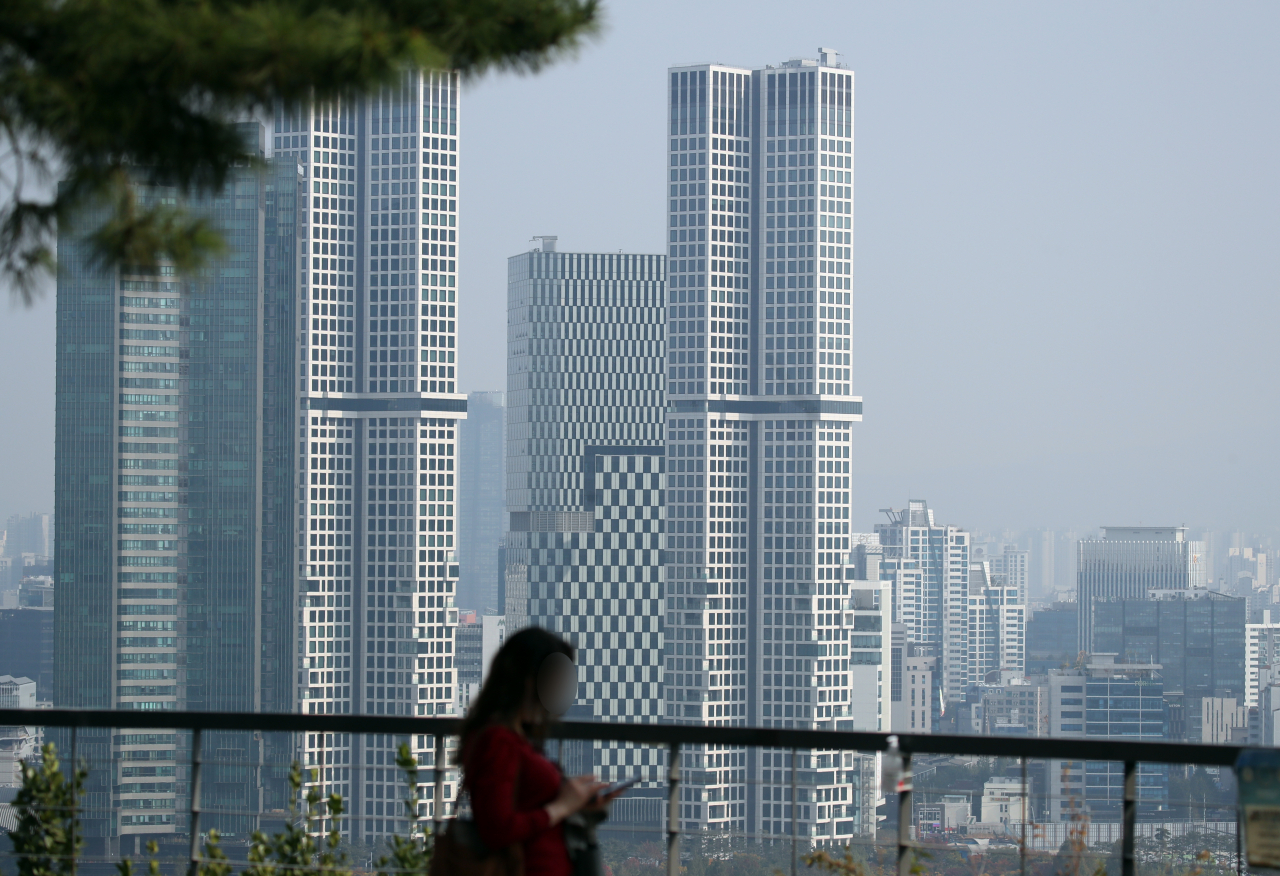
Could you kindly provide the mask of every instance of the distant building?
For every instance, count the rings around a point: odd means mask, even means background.
[[[1002,552],[988,557],[991,575],[1002,578],[1005,587],[1015,588],[1023,595],[1024,603],[1028,597],[1031,583],[1031,552],[1013,545],[1004,545]]]
[[[1056,670],[1049,673],[1050,736],[1068,738],[1097,738],[1153,741],[1167,739],[1167,718],[1160,664],[1117,663],[1115,654],[1092,654],[1080,669]],[[1119,821],[1123,805],[1123,763],[1113,762],[1051,760],[1049,765],[1050,821],[1068,821],[1085,811],[1098,821]],[[1168,769],[1166,765],[1142,764],[1139,768],[1139,812],[1152,812],[1167,804]]]
[[[1264,675],[1268,669],[1273,669],[1270,677],[1275,678],[1278,674],[1273,668],[1280,667],[1280,611],[1263,610],[1260,623],[1250,623],[1245,626],[1246,646],[1246,672],[1244,702],[1245,706],[1250,708],[1259,706],[1259,695]]]
[[[3,554],[14,557],[32,553],[39,563],[45,563],[52,557],[54,532],[53,515],[48,513],[32,513],[28,515],[15,515],[10,517],[6,523]]]
[[[500,561],[506,522],[505,493],[505,394],[501,392],[473,392],[468,395],[468,417],[460,422],[459,463],[458,556],[461,564],[457,601],[459,605],[475,607],[480,612],[503,609],[498,600],[503,571]]]
[[[2,675],[0,679],[0,709],[35,709],[37,701],[35,680],[25,677],[16,677],[9,675]]]
[[[1049,698],[1050,690],[1047,678],[1043,677],[1017,678],[998,686],[987,686],[982,693],[981,717],[982,723],[979,732],[985,735],[1021,735],[1037,737],[1050,735],[1049,708]]]
[[[1091,654],[1115,654],[1120,662],[1131,664],[1160,663],[1164,698],[1169,702],[1170,738],[1197,741],[1201,740],[1202,697],[1233,698],[1242,704],[1245,700],[1245,600],[1202,589],[1191,590],[1149,591],[1148,598],[1127,599],[1107,598],[1093,600]]]
[[[20,582],[18,594],[18,605],[21,607],[53,609],[54,605],[55,592],[54,587],[54,579],[50,576],[42,576],[24,577]]]
[[[506,620],[504,616],[492,613],[481,616],[482,630],[482,680],[488,673],[495,655],[505,642],[506,634]]]
[[[0,726],[0,789],[15,789],[21,786],[21,761],[32,759],[38,755],[42,740],[41,727],[20,725],[16,726]],[[0,709],[35,709],[37,705],[37,683],[30,678],[10,675],[0,675]],[[11,797],[11,792],[3,795],[5,801]]]
[[[970,563],[968,590],[968,615],[967,634],[968,684],[998,683],[1003,676],[1022,676],[1025,672],[1025,617],[1026,613],[1025,566],[1022,576],[1023,586],[1009,586],[1001,576],[994,575],[986,562]]]
[[[1201,712],[1199,741],[1206,744],[1234,744],[1246,741],[1248,724],[1247,709],[1235,698],[1204,697],[1200,701]]]
[[[1035,611],[1028,622],[1026,640],[1026,675],[1045,675],[1051,669],[1073,666],[1079,653],[1078,640],[1078,611],[1075,603],[1055,603],[1048,608]]]
[[[1090,650],[1093,599],[1098,598],[1123,599],[1144,599],[1149,590],[1184,590],[1204,586],[1203,543],[1187,541],[1187,527],[1104,527],[1104,538],[1082,540],[1078,543],[1077,604],[1079,615],[1079,650]]]
[[[16,677],[25,677],[33,681],[35,698],[43,702],[51,702],[53,698],[54,642],[54,613],[51,597],[48,606],[27,606],[0,609],[0,672]]]
[[[1052,593],[1055,588],[1055,546],[1056,538],[1054,532],[1046,530],[1038,533],[1032,557],[1032,577],[1035,595],[1045,597]]]
[[[465,711],[473,698],[479,691],[482,679],[483,663],[483,643],[482,626],[475,611],[460,611],[455,636],[455,668],[457,672],[457,698],[456,702],[459,712]]]
[[[1022,823],[1024,819],[1023,814],[1025,803],[1021,778],[1005,777],[994,777],[984,782],[980,819],[981,823],[990,825]]]
[[[480,615],[473,611],[460,612],[456,641],[458,680],[456,705],[460,712],[465,712],[479,692],[487,675],[494,656],[505,640],[505,617],[491,613]],[[591,715],[583,714],[582,718],[591,719]]]
[[[1274,573],[1269,570],[1269,558],[1267,553],[1241,544],[1229,548],[1219,573],[1218,588],[1225,592],[1241,596],[1249,596],[1257,589],[1265,589],[1274,583]]]
[[[916,654],[917,646],[907,642],[904,624],[892,624],[890,659],[890,696],[891,730],[895,732],[914,733],[932,733],[934,726],[934,714],[938,707],[935,686],[936,657]]]
[[[479,686],[482,672],[482,628],[475,611],[460,611],[455,641],[457,679],[460,684],[471,683]]]
[[[904,595],[894,600],[901,603],[902,622],[907,625],[907,641],[937,649],[943,694],[947,702],[963,700],[969,679],[970,667],[968,644],[970,549],[969,533],[957,527],[935,523],[933,512],[923,500],[911,500],[905,509],[883,509],[889,521],[875,525],[888,573],[907,580],[906,571],[918,574],[918,594],[909,597]],[[906,562],[918,563],[918,570],[895,569],[896,565]]]
[[[31,552],[22,553],[0,558],[0,591],[15,592],[20,586],[22,579],[32,577],[51,577],[54,571],[52,558],[41,556]]]

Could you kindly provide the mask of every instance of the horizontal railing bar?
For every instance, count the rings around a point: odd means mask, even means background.
[[[890,734],[897,736],[901,751],[916,754],[969,755],[1069,760],[1122,761],[1233,766],[1243,746],[1166,742],[1140,742],[1110,739],[894,734],[871,732],[626,723],[564,722],[547,728],[551,738],[628,742],[658,745],[678,744],[886,751]],[[32,710],[0,709],[0,726],[17,725],[75,727],[286,732],[333,732],[404,735],[429,734],[458,735],[462,719],[434,717],[176,711],[144,714],[111,710],[58,708]]]

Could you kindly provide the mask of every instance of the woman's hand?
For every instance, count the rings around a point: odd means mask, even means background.
[[[591,775],[583,775],[577,777],[566,779],[562,784],[559,794],[556,799],[544,807],[548,813],[550,824],[554,825],[562,821],[568,816],[582,809],[597,799],[598,792],[608,784],[601,782]]]
[[[609,794],[600,794],[599,792],[591,798],[583,808],[584,811],[597,812],[606,810],[609,803],[626,792],[629,788],[621,788]]]

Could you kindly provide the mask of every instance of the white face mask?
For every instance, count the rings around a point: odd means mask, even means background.
[[[573,703],[576,692],[576,671],[573,661],[566,655],[560,652],[555,652],[544,658],[537,677],[537,690],[541,704],[551,715],[558,716],[563,715]]]

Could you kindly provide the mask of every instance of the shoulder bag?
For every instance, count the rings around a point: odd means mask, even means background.
[[[490,849],[481,839],[477,824],[471,819],[454,818],[435,841],[429,868],[429,876],[524,876],[523,853],[520,844],[515,843],[503,849]]]

